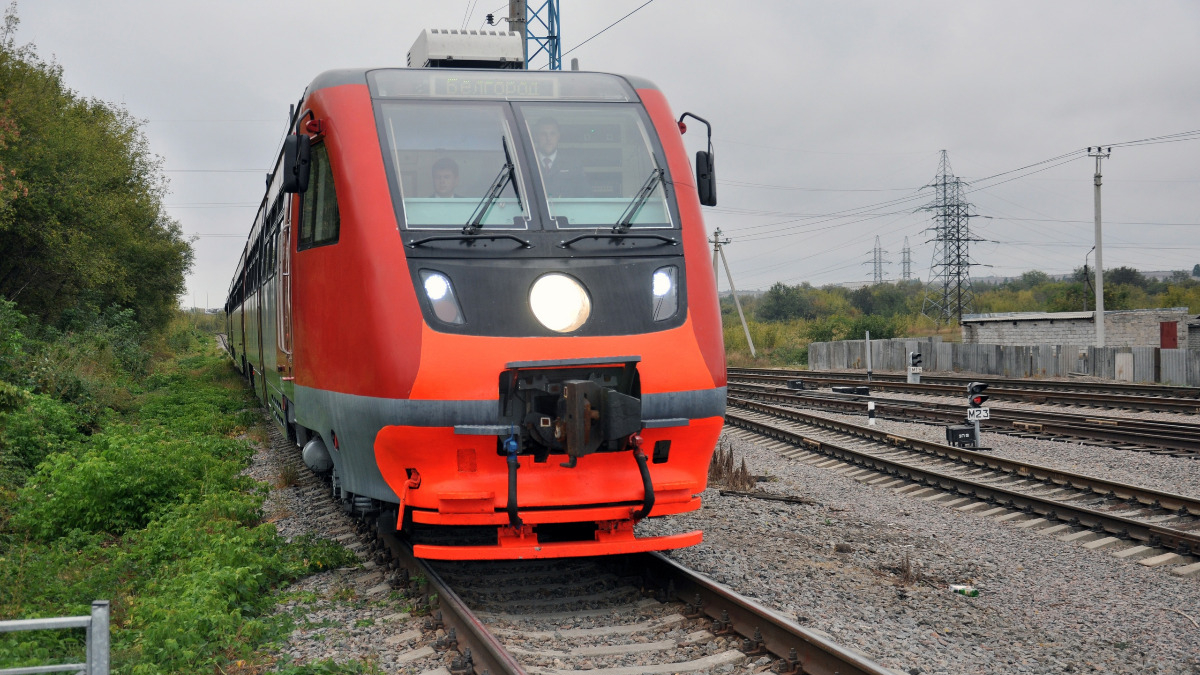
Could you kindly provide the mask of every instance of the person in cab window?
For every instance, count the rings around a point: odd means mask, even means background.
[[[558,122],[552,118],[546,117],[539,120],[534,127],[534,142],[540,170],[547,193],[549,197],[585,197],[586,186],[582,163],[568,151],[559,148],[561,133]]]
[[[456,191],[459,179],[459,168],[456,162],[448,157],[442,157],[435,162],[432,168],[432,173],[434,192],[430,197],[434,198],[460,198]]]

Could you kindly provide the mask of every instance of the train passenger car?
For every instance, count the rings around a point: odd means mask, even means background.
[[[700,202],[715,203],[711,148],[697,153],[697,175],[693,175],[677,122],[661,92],[647,80],[602,73],[399,68],[328,71],[317,76],[300,99],[225,302],[233,360],[314,470],[331,472],[334,492],[348,508],[412,535],[417,556],[444,559],[537,558],[660,550],[700,542],[701,532],[637,538],[637,520],[697,510],[724,415],[726,371],[714,272],[709,262]]]

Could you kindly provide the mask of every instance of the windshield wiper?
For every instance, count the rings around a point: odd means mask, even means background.
[[[462,233],[466,235],[475,235],[481,228],[482,221],[493,204],[503,191],[506,186],[511,183],[519,206],[521,206],[521,202],[518,185],[515,174],[515,167],[512,161],[505,137],[502,134],[502,146],[505,157],[505,163],[501,168],[493,183],[477,206],[470,219],[463,228]]]
[[[624,233],[629,230],[633,220],[659,184],[663,181],[664,172],[655,160],[655,168],[651,171],[650,175],[629,204],[619,220],[611,230],[615,233]]]
[[[654,239],[675,246],[679,244],[678,240],[659,234],[635,234],[620,232],[612,232],[607,234],[582,234],[568,240],[563,241],[558,244],[558,248],[568,248],[575,243],[587,239],[611,239],[615,240],[632,239]]]
[[[511,240],[521,244],[522,248],[534,248],[533,244],[529,241],[512,234],[502,233],[490,233],[482,235],[478,234],[469,234],[464,232],[457,234],[431,236],[415,240],[408,244],[409,248],[415,248],[431,242],[446,241],[460,241],[472,244],[477,241],[484,240],[492,241],[499,240]]]

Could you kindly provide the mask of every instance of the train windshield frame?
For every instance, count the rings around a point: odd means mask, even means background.
[[[368,72],[385,166],[401,231],[528,231],[528,235],[594,231],[680,230],[681,223],[666,156],[653,123],[632,86],[621,76],[598,73],[501,73],[411,69]],[[453,192],[437,191],[439,175],[448,180],[453,172]],[[645,248],[655,240],[630,240],[628,248]],[[586,250],[600,245],[589,241],[577,244]],[[547,136],[553,136],[553,152],[547,153]]]

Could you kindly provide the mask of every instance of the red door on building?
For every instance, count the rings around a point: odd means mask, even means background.
[[[1160,322],[1160,347],[1164,349],[1178,349],[1178,322],[1172,322]]]

